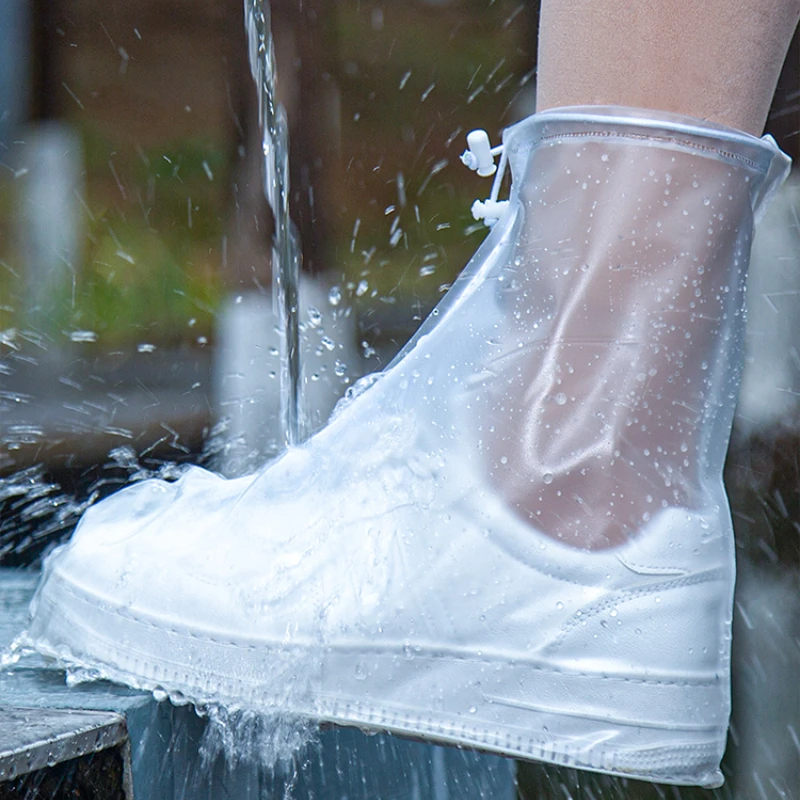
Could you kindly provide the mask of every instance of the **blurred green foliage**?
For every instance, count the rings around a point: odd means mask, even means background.
[[[325,39],[335,49],[334,68],[340,105],[339,157],[326,167],[326,179],[332,183],[335,208],[325,247],[330,280],[340,282],[361,309],[388,301],[404,307],[432,305],[460,271],[487,230],[470,217],[471,201],[488,195],[492,183],[469,172],[458,161],[468,129],[485,126],[495,142],[517,112],[515,103],[531,86],[530,20],[523,4],[506,0],[452,4],[336,2],[334,35]],[[108,350],[149,340],[161,343],[194,342],[213,336],[213,317],[223,291],[221,269],[231,198],[234,125],[223,131],[199,123],[197,133],[143,149],[130,139],[116,138],[83,111],[70,113],[84,141],[86,242],[83,262],[58,305],[64,310],[57,323],[65,336],[76,330],[96,332],[97,346]],[[15,205],[20,202],[14,180],[0,176],[0,329],[23,325],[24,278],[12,234]]]
[[[59,309],[57,333],[67,337],[76,330],[95,332],[98,348],[111,349],[147,340],[170,343],[207,337],[211,334],[214,310],[220,298],[220,250],[223,240],[228,158],[219,143],[204,139],[179,141],[165,148],[125,151],[86,125],[81,131],[85,154],[85,195],[82,199],[86,236],[82,263],[76,272],[74,286],[63,286],[64,295],[52,304]],[[22,199],[13,179],[0,183],[0,231],[3,235],[0,258],[0,328],[25,327],[24,281],[14,235],[16,208]]]
[[[164,343],[210,335],[213,315],[220,293],[220,250],[223,238],[228,158],[219,145],[207,140],[185,140],[166,147],[135,152],[126,160],[113,153],[113,143],[87,136],[89,204],[86,260],[75,302],[73,322],[79,328],[95,330],[107,346],[135,340],[147,333]],[[92,181],[92,175],[109,171],[113,163],[117,195],[107,181]]]

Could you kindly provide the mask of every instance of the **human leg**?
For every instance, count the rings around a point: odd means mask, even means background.
[[[701,464],[708,465],[711,410],[710,375],[701,376],[722,336],[714,320],[723,309],[713,307],[722,287],[735,290],[739,315],[750,243],[746,243],[731,272],[731,226],[740,225],[745,196],[730,189],[727,167],[709,162],[678,165],[672,155],[651,150],[646,158],[633,154],[624,173],[606,163],[565,165],[560,181],[566,200],[576,188],[585,200],[569,208],[570,223],[562,226],[561,257],[584,271],[579,287],[562,280],[560,290],[572,293],[569,305],[563,297],[558,322],[546,344],[521,363],[513,413],[498,422],[502,429],[494,479],[516,509],[550,535],[573,545],[593,549],[619,545],[663,504],[692,506],[699,483],[721,468],[720,442],[727,441],[726,424],[715,435],[713,466],[700,476]],[[568,0],[545,0],[542,6],[537,90],[539,110],[574,105],[612,105],[668,111],[760,133],[800,7],[796,0],[735,4],[653,0],[635,7],[613,0],[589,5]],[[520,305],[536,294],[530,282],[546,285],[537,266],[536,230],[563,221],[564,206],[548,223],[534,208],[525,231],[531,257],[519,273],[527,284]],[[732,364],[730,394],[736,392],[737,366]],[[733,406],[728,402],[723,416],[730,418]]]
[[[620,0],[587,3],[576,0],[543,0],[541,5],[537,99],[538,110],[573,105],[615,105],[662,110],[720,123],[757,135],[761,135],[783,61],[800,15],[798,0],[703,0],[649,0],[633,4]]]

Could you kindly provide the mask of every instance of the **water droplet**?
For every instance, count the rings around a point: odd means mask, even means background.
[[[336,360],[334,368],[334,371],[337,377],[343,377],[347,370],[347,365],[343,362]]]
[[[324,336],[320,341],[323,347],[329,351],[333,351],[335,348],[335,343],[329,336]]]
[[[551,484],[553,481],[553,474],[549,472],[543,474],[542,479],[545,484]]]
[[[72,342],[81,343],[91,343],[97,341],[97,335],[94,331],[82,330],[70,332],[69,337]]]
[[[137,351],[140,353],[152,353],[157,349],[155,344],[147,343],[140,343],[137,347]]]
[[[357,680],[362,681],[366,679],[367,675],[367,669],[363,663],[360,662],[355,665],[355,676]]]
[[[470,706],[468,710],[470,714],[475,714],[477,711],[477,707],[473,705],[474,706]]]
[[[558,405],[562,405],[566,404],[567,400],[567,397],[565,393],[561,392],[556,395],[555,400]]]
[[[334,306],[338,306],[341,302],[342,296],[341,290],[339,286],[335,286],[330,289],[328,296],[328,301],[330,305]]]

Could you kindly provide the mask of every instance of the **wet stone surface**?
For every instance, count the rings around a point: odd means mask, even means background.
[[[131,795],[125,789],[125,752],[123,744],[112,748],[89,754],[31,772],[19,777],[0,782],[0,800],[39,800],[114,800],[131,800]]]
[[[94,753],[122,746],[127,740],[127,732],[123,716],[114,713],[28,708],[7,708],[0,708],[0,781],[7,781]]]

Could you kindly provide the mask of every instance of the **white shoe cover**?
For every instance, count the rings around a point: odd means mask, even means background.
[[[451,292],[392,366],[346,405],[320,434],[252,476],[228,481],[196,468],[175,483],[148,480],[90,508],[69,544],[52,555],[36,598],[26,642],[42,651],[124,682],[236,707],[281,708],[317,718],[610,773],[680,784],[718,785],[729,716],[729,659],[734,563],[732,529],[721,472],[736,396],[743,329],[742,293],[755,211],[788,168],[775,143],[697,121],[622,109],[582,108],[545,112],[508,129],[504,138],[515,180],[510,205]]]

